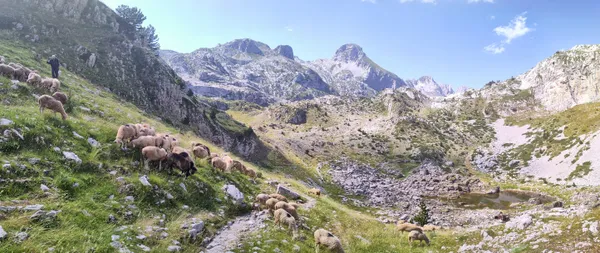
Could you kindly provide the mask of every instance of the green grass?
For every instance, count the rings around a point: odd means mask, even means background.
[[[570,173],[566,180],[569,181],[573,180],[575,178],[580,178],[588,175],[591,171],[591,162],[588,161],[576,166],[576,169]]]

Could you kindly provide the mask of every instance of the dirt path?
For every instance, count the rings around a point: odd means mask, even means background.
[[[267,214],[267,211],[254,211],[250,214],[238,217],[228,226],[220,230],[210,243],[206,246],[206,253],[223,253],[233,249],[237,248],[238,244],[243,241],[243,239],[253,233],[265,228],[268,225],[264,222],[270,218]],[[307,201],[303,206],[304,209],[309,210],[316,206],[317,201],[313,198],[302,194],[302,197],[307,199]]]

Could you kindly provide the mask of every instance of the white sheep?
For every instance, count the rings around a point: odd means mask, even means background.
[[[216,168],[222,171],[222,172],[226,172],[228,170],[226,170],[228,166],[226,162],[220,157],[215,157],[211,159],[211,166],[214,168]]]
[[[413,224],[404,222],[403,220],[399,220],[397,224],[397,230],[402,232],[402,233],[406,232],[410,232],[414,231],[423,232],[422,228],[420,226]]]
[[[280,201],[276,203],[274,207],[275,210],[279,209],[283,209],[292,215],[295,219],[299,221],[299,217],[297,212],[295,206],[292,205],[284,201]]]
[[[132,140],[136,137],[136,130],[134,126],[130,124],[126,124],[119,127],[116,137],[115,141],[113,142],[121,144],[120,145],[122,149],[123,148],[125,144],[126,144]]]
[[[288,229],[290,229],[290,233],[291,231],[293,236],[297,235],[297,231],[298,227],[296,220],[292,215],[285,210],[283,209],[276,209],[274,213],[274,217],[275,225],[279,225],[281,229],[283,224],[288,225]]]
[[[330,232],[324,229],[318,229],[314,232],[315,248],[317,253],[319,252],[320,245],[324,246],[329,250],[333,252],[342,253],[344,253],[341,242],[339,239]]]
[[[67,115],[65,111],[61,102],[48,95],[43,95],[38,98],[38,102],[40,110],[40,113],[44,113],[43,112],[45,108],[52,110],[56,113],[60,113],[62,117],[63,121],[67,119]]]
[[[265,202],[266,208],[270,211],[268,212],[273,213],[275,210],[275,205],[280,201],[274,198],[270,198]]]
[[[266,205],[266,201],[270,198],[267,194],[261,194],[263,193],[259,194],[255,197],[255,202],[253,203],[258,203],[259,205],[259,209],[262,205]]]
[[[269,194],[269,197],[272,198],[278,199],[280,201],[288,202],[287,198],[284,196],[283,195],[274,193],[275,194]]]
[[[417,231],[411,231],[408,236],[408,240],[411,246],[413,241],[417,240],[419,241],[419,245],[422,245],[422,242],[425,241],[428,246],[430,243],[429,239],[428,238],[425,234],[425,233]]]
[[[60,87],[60,83],[61,84],[59,80],[54,78],[45,78],[44,80],[43,78],[40,84],[40,87],[48,90],[52,93],[59,91]]]
[[[4,64],[0,64],[0,75],[3,76],[10,78],[14,78],[13,77],[15,73],[15,69],[12,67],[8,65]]]
[[[166,159],[168,155],[165,149],[156,147],[154,146],[147,146],[142,149],[142,154],[145,159],[145,167],[147,167],[147,162],[150,161],[159,161],[159,170],[160,172],[161,168],[162,161]]]
[[[38,74],[34,72],[31,72],[28,77],[26,81],[29,84],[36,87],[41,87],[42,77]]]
[[[154,136],[141,136],[138,138],[134,139],[129,142],[128,146],[134,148],[138,148],[142,149],[145,147],[151,146],[155,146],[156,141]]]
[[[194,156],[194,158],[205,158],[210,156],[211,154],[210,149],[206,146],[202,144],[193,142],[192,145],[192,152]]]
[[[321,193],[321,190],[316,188],[311,188],[310,190],[309,188],[308,194],[313,194],[319,197],[320,197]]]

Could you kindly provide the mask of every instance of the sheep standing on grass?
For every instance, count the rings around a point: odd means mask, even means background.
[[[24,67],[20,67],[15,69],[15,75],[14,73],[15,79],[16,79],[22,82],[25,82],[28,78],[29,75],[32,71],[28,68]]]
[[[61,82],[57,79],[51,78],[45,78],[44,80],[43,78],[40,84],[40,87],[48,90],[52,93],[59,91]]]
[[[422,227],[423,231],[432,231],[441,230],[442,228],[443,227],[432,225],[428,225],[430,224],[426,225],[425,225]]]
[[[225,171],[227,172],[231,172],[231,168],[233,167],[233,159],[226,154],[224,154],[220,156],[221,160],[223,160],[224,163],[225,161],[226,167]]]
[[[309,190],[308,193],[309,194],[314,194],[315,196],[319,196],[319,198],[321,194],[321,190],[316,188],[313,188]]]
[[[0,75],[9,78],[13,78],[13,77],[15,73],[15,69],[12,67],[4,64],[0,64]]]
[[[194,157],[194,159],[199,158],[203,158],[210,157],[211,153],[209,147],[206,146],[202,144],[193,142],[192,145],[192,150]]]
[[[423,232],[422,228],[417,225],[409,223],[407,223],[402,220],[399,220],[397,224],[397,230],[403,232],[401,233],[408,232],[417,231],[422,233]]]
[[[292,215],[295,219],[299,221],[299,217],[295,207],[293,205],[287,204],[289,203],[282,201],[280,201],[276,203],[274,207],[275,210],[279,209],[283,209]]]
[[[65,94],[61,92],[56,92],[51,96],[54,98],[59,101],[64,105],[66,104],[68,100],[68,96]]]
[[[280,201],[274,198],[269,198],[265,203],[266,207],[272,215],[275,209],[275,205]]]
[[[295,218],[289,213],[286,210],[282,209],[278,209],[274,211],[274,217],[275,225],[279,225],[281,229],[283,224],[288,225],[288,228],[294,237],[295,236],[297,235],[298,226]]]
[[[419,245],[422,245],[422,242],[425,241],[428,246],[430,243],[429,239],[428,238],[424,233],[417,231],[411,231],[408,236],[408,240],[412,248],[412,242],[416,240],[420,241],[419,242]]]
[[[31,72],[28,77],[26,81],[28,84],[38,88],[41,87],[42,77],[38,74],[34,72]]]
[[[253,203],[258,203],[259,210],[264,204],[266,207],[266,202],[270,197],[266,194],[258,194],[255,198],[255,202]]]
[[[156,141],[155,137],[151,136],[142,136],[140,137],[132,140],[128,143],[128,147],[142,149],[149,146],[155,146]]]
[[[227,167],[227,163],[225,163],[225,161],[221,160],[223,159],[219,157],[215,157],[211,159],[211,166],[214,168],[218,169],[222,172],[226,172]]]
[[[344,253],[344,251],[340,240],[330,232],[326,230],[322,229],[318,229],[314,232],[315,246],[316,252],[318,253],[321,245],[325,246],[330,252]]]
[[[166,159],[168,154],[167,154],[166,150],[153,146],[147,146],[149,147],[144,147],[142,150],[142,154],[145,159],[144,164],[146,169],[148,165],[147,166],[148,161],[159,161],[159,172],[162,168],[161,169],[162,161]]]
[[[52,110],[56,113],[60,113],[62,117],[63,121],[67,119],[67,115],[65,111],[61,102],[48,95],[43,95],[39,97],[38,102],[40,110],[40,113],[44,113],[43,112],[45,108]]]
[[[120,145],[122,149],[123,148],[125,144],[126,144],[132,140],[136,137],[136,130],[134,126],[129,124],[127,124],[119,127],[116,137],[115,141],[113,142],[121,144]]]
[[[284,196],[283,195],[274,193],[275,194],[270,194],[269,197],[272,198],[278,199],[280,201],[288,202],[287,198]]]
[[[247,173],[247,169],[241,162],[234,160],[233,162],[232,169],[236,171],[238,171],[243,174],[245,174]]]

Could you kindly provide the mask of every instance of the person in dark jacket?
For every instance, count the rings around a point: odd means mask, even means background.
[[[47,63],[50,64],[52,72],[52,77],[54,78],[58,78],[59,73],[59,69],[60,63],[56,55],[52,55],[48,60]]]

